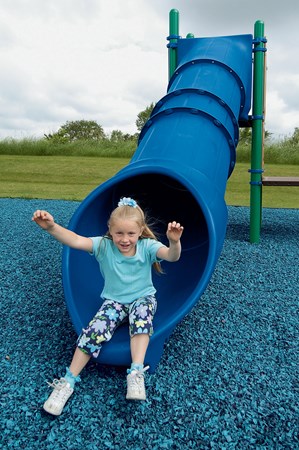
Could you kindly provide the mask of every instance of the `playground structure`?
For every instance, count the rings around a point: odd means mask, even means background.
[[[249,171],[251,175],[250,186],[251,184],[250,197],[250,243],[258,243],[260,239],[261,228],[262,224],[262,194],[263,186],[299,186],[299,177],[285,177],[281,176],[269,177],[264,177],[264,151],[265,129],[264,130],[266,103],[265,101],[266,95],[266,44],[267,40],[264,34],[264,25],[262,21],[257,21],[255,24],[253,46],[254,57],[253,62],[253,90],[252,113],[247,123],[239,120],[239,126],[252,126],[251,167]]]
[[[195,38],[190,34],[184,39],[179,36],[177,10],[170,11],[169,59],[169,83],[166,96],[158,101],[148,121],[141,132],[137,149],[130,163],[113,177],[98,187],[80,204],[69,225],[69,229],[86,236],[103,235],[107,230],[107,219],[121,196],[132,196],[150,215],[158,220],[158,234],[165,236],[166,224],[171,220],[176,220],[183,224],[186,230],[182,239],[183,252],[180,261],[174,264],[162,263],[167,275],[154,276],[159,307],[155,317],[155,332],[150,341],[146,361],[154,371],[162,355],[164,344],[177,324],[189,313],[204,291],[212,275],[223,246],[227,222],[227,209],[224,199],[227,180],[234,169],[240,125],[252,122],[253,146],[251,172],[251,242],[258,241],[261,219],[261,193],[264,91],[264,61],[265,41],[262,22],[256,22],[254,40],[252,34],[211,38]],[[103,282],[99,274],[97,262],[87,254],[66,247],[63,251],[63,285],[68,309],[77,333],[86,325],[98,309]],[[128,328],[121,326],[115,333],[111,342],[104,345],[98,359],[99,363],[126,366],[131,362]],[[254,52],[253,95],[253,114],[250,118],[252,83],[252,52]]]

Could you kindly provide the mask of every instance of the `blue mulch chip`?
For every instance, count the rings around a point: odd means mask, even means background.
[[[1,333],[0,404],[1,409],[0,434],[0,447],[15,449],[79,450],[208,449],[257,449],[262,450],[299,448],[299,307],[298,303],[299,251],[299,210],[264,209],[261,242],[256,246],[249,243],[249,208],[229,207],[229,221],[224,248],[209,285],[199,302],[175,330],[168,342],[156,373],[146,377],[147,402],[131,403],[125,400],[125,370],[91,363],[82,375],[82,380],[61,416],[55,419],[44,412],[42,406],[49,393],[46,382],[62,375],[72,356],[76,337],[64,300],[61,273],[61,245],[31,222],[31,214],[36,208],[48,209],[65,227],[79,204],[74,201],[0,199],[0,227],[1,231],[0,276]]]

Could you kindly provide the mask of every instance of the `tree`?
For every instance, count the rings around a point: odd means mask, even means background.
[[[293,145],[298,145],[299,141],[299,128],[297,127],[295,127],[293,134],[290,139],[290,143]]]
[[[239,143],[241,144],[250,145],[252,140],[252,128],[249,127],[239,128]],[[268,132],[270,131],[265,130],[265,140],[269,139],[271,137],[272,133]]]
[[[152,103],[150,105],[145,108],[146,109],[142,111],[137,115],[136,126],[138,131],[140,132],[147,121],[149,119],[153,109],[155,105],[156,104]]]
[[[105,134],[103,128],[95,121],[79,120],[77,121],[68,121],[63,125],[59,129],[56,133],[50,134],[44,136],[49,140],[54,140],[62,142],[71,142],[79,140],[86,140],[97,141],[101,140],[105,138]]]
[[[113,142],[121,142],[125,141],[136,140],[136,137],[137,136],[126,133],[121,132],[123,131],[117,130],[113,130],[110,137],[110,141]]]
[[[251,143],[252,134],[251,132],[251,128],[247,127],[245,127],[239,129],[239,143],[242,144],[240,143],[247,145]]]

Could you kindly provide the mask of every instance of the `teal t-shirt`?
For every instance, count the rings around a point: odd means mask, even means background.
[[[157,256],[157,251],[165,245],[160,242],[150,238],[138,239],[136,246],[136,252],[134,256],[124,256],[114,244],[112,240],[104,237],[93,237],[93,250],[92,255],[94,255],[99,264],[102,275],[104,279],[104,287],[101,296],[102,298],[116,301],[123,304],[127,304],[141,297],[155,294],[156,290],[152,281],[152,264],[158,261]]]

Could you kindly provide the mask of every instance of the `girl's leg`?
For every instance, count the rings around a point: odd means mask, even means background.
[[[131,352],[132,363],[136,365],[142,365],[143,367],[146,352],[148,347],[149,341],[149,335],[147,334],[137,334],[132,337],[131,338],[130,344]]]
[[[110,340],[112,337],[116,329],[123,321],[128,314],[128,307],[125,306],[110,300],[105,300],[101,307],[89,324],[87,328],[82,330],[82,332],[77,341],[77,348],[70,369],[76,372],[80,371],[87,363],[91,357],[97,358],[99,356],[102,344]]]
[[[143,366],[144,361],[149,342],[150,337],[153,333],[153,318],[156,311],[157,303],[155,297],[151,295],[137,300],[130,306],[129,316],[131,341],[130,342],[132,362],[134,364]]]
[[[127,380],[127,392],[126,399],[131,400],[146,400],[146,395],[144,383],[144,373],[149,367],[144,368],[144,361],[150,338],[153,332],[152,320],[156,310],[156,301],[154,296],[149,296],[144,298],[139,299],[131,305],[129,317],[131,341],[130,340],[132,362],[131,367],[128,371]]]
[[[73,393],[75,383],[80,380],[79,375],[92,356],[97,357],[100,351],[103,342],[110,340],[116,328],[121,322],[126,317],[127,313],[122,306],[115,302],[105,301],[96,315],[89,324],[87,328],[83,330],[77,341],[77,347],[74,353],[70,367],[67,368],[65,376],[59,380],[54,380],[51,386],[54,390],[44,404],[44,409],[51,414],[56,415],[60,415],[67,401]]]
[[[70,366],[69,369],[73,376],[76,377],[78,376],[89,361],[91,357],[92,356],[86,353],[85,353],[77,347],[74,353],[72,361]]]

